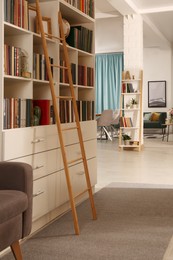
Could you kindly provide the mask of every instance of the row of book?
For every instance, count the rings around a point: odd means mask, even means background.
[[[95,107],[94,109],[95,104],[94,101],[88,101],[78,100],[76,101],[77,105],[77,108],[79,117],[79,121],[83,121],[94,120],[95,116]],[[60,119],[61,123],[70,123],[75,121],[74,111],[73,106],[73,102],[70,100],[60,100],[59,108],[60,110]]]
[[[73,47],[87,52],[92,53],[92,45],[93,31],[86,28],[82,26],[71,26],[70,31],[70,33],[66,40],[66,41],[69,45]]]
[[[133,86],[133,84],[131,83],[123,83],[122,86],[122,93],[134,93],[135,92]]]
[[[120,127],[133,127],[133,123],[131,117],[120,117]]]
[[[60,82],[63,83],[69,83],[68,76],[68,72],[66,68],[65,70],[66,65],[64,60],[60,60],[60,66],[62,66],[65,68],[60,68]],[[73,83],[74,84],[76,84],[76,64],[72,63],[71,64],[71,72]]]
[[[76,81],[76,65],[77,64],[71,63],[71,69],[73,84],[76,84],[86,86],[94,86],[94,69],[85,65],[78,65],[78,84]],[[60,82],[63,83],[69,83],[68,76],[67,68],[66,70],[65,68],[66,66],[65,61],[61,60],[60,63],[60,65],[64,67],[60,69]]]
[[[39,125],[49,125],[55,123],[55,118],[53,109],[52,100],[42,99],[35,100],[31,99],[13,98],[4,98],[3,109],[3,123],[4,129],[18,128],[34,126]],[[94,120],[95,114],[94,101],[85,101],[77,100],[76,102],[80,121]],[[59,108],[60,122],[63,123],[67,123],[74,122],[75,120],[73,105],[72,100],[60,100],[59,104]],[[37,107],[40,111],[40,115],[38,118],[38,113],[35,112]]]
[[[13,24],[20,27],[24,28],[24,29],[28,30],[28,1],[26,0],[4,0],[4,19],[5,21]]]
[[[3,117],[4,121],[3,123],[4,129],[18,128],[21,127],[28,127],[32,125],[33,125],[32,122],[33,114],[32,116],[33,111],[33,107],[32,100],[30,99],[10,98],[5,98],[4,100],[4,104]]]
[[[88,15],[93,18],[94,16],[94,0],[65,0],[65,1],[78,9]]]
[[[21,48],[16,47],[7,45],[8,44],[4,44],[4,70],[5,74],[15,76],[21,76],[22,74],[22,62],[23,64],[22,57],[22,52]]]
[[[78,85],[89,86],[94,86],[94,69],[90,67],[88,67],[85,65],[78,65]]]
[[[46,65],[45,56],[44,54],[34,53],[33,54],[33,77],[34,79],[43,80],[48,80],[48,77]],[[49,57],[50,63],[51,64],[53,64],[53,58]],[[53,67],[51,67],[52,73],[53,75]]]

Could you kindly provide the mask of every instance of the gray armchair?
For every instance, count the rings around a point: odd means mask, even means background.
[[[22,260],[22,256],[20,247],[19,240],[27,236],[31,232],[32,220],[32,208],[33,186],[33,173],[32,168],[29,164],[17,162],[0,162],[0,251],[1,251],[10,246],[14,256],[16,260]]]

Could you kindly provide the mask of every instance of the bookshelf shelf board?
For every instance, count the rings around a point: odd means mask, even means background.
[[[70,87],[68,83],[64,83],[60,82],[59,85],[60,83],[60,87],[64,88],[67,87],[65,88],[69,87],[68,88]],[[74,85],[72,86],[76,88],[78,86],[76,84],[72,84]]]
[[[128,112],[129,110],[129,112],[136,111],[140,111],[140,109],[138,108],[133,108],[127,109],[129,108],[125,108],[121,110],[124,111]]]
[[[121,81],[124,83],[132,83],[137,81],[141,81],[141,79],[126,79]]]
[[[125,148],[139,148],[139,145],[121,145],[118,147]]]
[[[34,32],[31,32],[33,35],[34,44],[42,44],[42,42],[41,35]],[[57,41],[49,38],[46,38],[46,40],[47,42],[55,44],[56,42]]]
[[[79,23],[77,24],[82,23],[94,22],[94,19],[81,11],[75,7],[70,4],[66,3],[65,1],[61,0],[60,3],[60,7],[62,14],[63,18],[67,19],[67,20],[70,24],[73,23],[71,24]]]
[[[49,84],[49,81],[42,80],[34,79],[33,80],[34,85],[38,84],[39,85],[41,84],[39,83],[46,84],[44,85]]]
[[[121,95],[128,95],[126,96],[130,95],[128,96],[135,95],[140,95],[142,93],[138,92],[133,92],[131,93],[121,93]]]
[[[28,34],[28,35],[32,33],[31,32],[27,30],[12,24],[7,22],[4,22],[4,26],[5,36],[12,36],[19,35],[17,36],[21,35]]]
[[[78,49],[78,54],[80,57],[85,56],[95,57],[94,56],[94,54],[92,53],[86,52]]]
[[[4,80],[7,81],[30,81],[33,79],[29,78],[26,78],[17,76],[5,75],[4,76]]]
[[[67,44],[67,49],[71,50],[76,51],[78,52],[78,56],[80,57],[91,56],[89,57],[94,57],[94,55],[95,54],[91,53],[78,49]],[[61,49],[62,47],[63,49],[62,43],[59,44]]]
[[[76,87],[80,88],[85,89],[93,89],[93,86],[88,86],[79,85]]]
[[[120,127],[120,129],[133,130],[138,130],[140,128],[138,127]]]

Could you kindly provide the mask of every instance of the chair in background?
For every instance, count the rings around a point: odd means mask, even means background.
[[[1,251],[10,246],[14,256],[16,260],[22,260],[22,255],[20,247],[19,240],[25,237],[30,234],[31,230],[32,222],[32,209],[33,187],[33,172],[32,168],[29,164],[17,162],[0,162],[0,251]]]
[[[112,128],[112,137],[116,136],[117,138],[119,134],[120,122],[120,110],[118,109],[114,111],[113,114],[113,118],[114,118],[111,124]]]
[[[118,120],[118,115],[111,109],[107,110],[104,110],[101,114],[101,115],[97,120],[97,127],[100,128],[100,136],[101,140],[104,134],[106,137],[106,139],[108,139],[112,141],[112,136],[113,136],[112,132],[114,129],[113,127],[116,121],[117,124]]]

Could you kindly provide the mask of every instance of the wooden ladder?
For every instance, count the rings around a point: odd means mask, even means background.
[[[64,166],[69,197],[73,217],[75,233],[79,235],[79,227],[77,214],[76,210],[75,199],[72,188],[69,169],[69,164],[76,162],[83,161],[84,170],[85,174],[87,187],[86,190],[76,196],[77,197],[87,192],[88,192],[94,221],[97,217],[94,202],[92,190],[89,173],[83,141],[82,134],[76,102],[75,94],[74,90],[70,64],[69,59],[65,38],[61,13],[58,13],[58,20],[60,33],[60,37],[52,36],[54,35],[46,34],[44,31],[41,12],[40,7],[39,0],[36,0],[36,8],[38,23],[41,35],[44,54],[46,63],[47,71],[52,98],[54,110],[56,124],[59,137],[60,144],[62,155]],[[77,130],[80,145],[81,153],[81,157],[75,159],[77,160],[69,161],[67,159],[66,150],[64,145],[63,132],[73,130],[75,129]],[[72,100],[74,113],[75,117],[75,121],[76,125],[74,127],[62,129],[60,119],[57,102],[57,101],[61,99]],[[71,96],[56,96],[55,91],[55,86],[54,82],[51,68],[52,66],[58,69],[62,68],[67,70],[68,74],[69,84]],[[55,65],[50,64],[49,56],[47,47],[46,36],[50,37],[61,42],[63,46],[64,56],[66,64],[65,69],[63,66]]]

